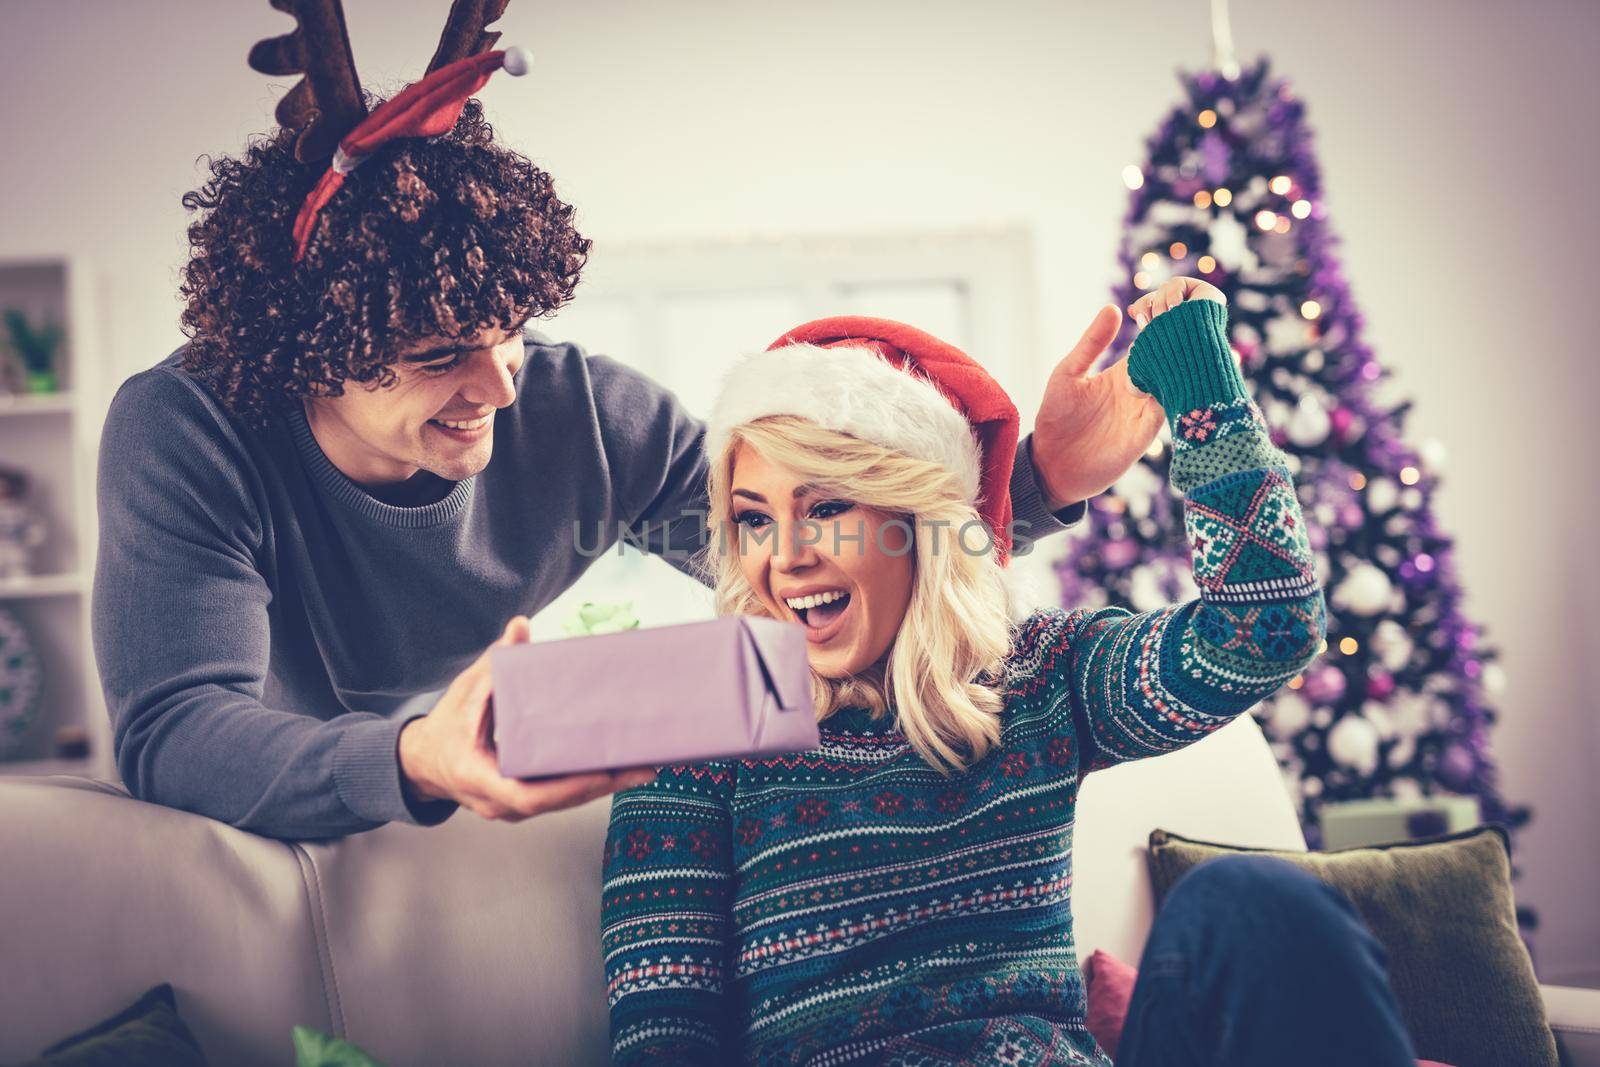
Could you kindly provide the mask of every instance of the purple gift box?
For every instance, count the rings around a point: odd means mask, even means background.
[[[504,647],[491,651],[495,741],[502,775],[523,778],[803,751],[819,746],[804,626],[753,616],[726,616],[711,621]]]

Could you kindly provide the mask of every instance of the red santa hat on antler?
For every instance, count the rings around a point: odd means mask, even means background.
[[[1007,394],[982,366],[955,347],[913,327],[889,320],[865,317],[836,317],[813,321],[787,332],[765,352],[748,357],[729,372],[708,424],[707,453],[720,457],[736,426],[767,416],[792,415],[950,469],[990,530],[1001,564],[1007,563],[1011,548],[1011,506],[1009,483],[1018,437],[1019,414]]]

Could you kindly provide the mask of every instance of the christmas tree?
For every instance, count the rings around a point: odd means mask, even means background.
[[[1149,162],[1123,172],[1131,193],[1114,299],[1121,307],[1177,274],[1203,278],[1221,289],[1229,300],[1231,344],[1278,444],[1290,458],[1329,605],[1327,642],[1313,665],[1255,710],[1299,802],[1307,840],[1319,844],[1318,809],[1330,800],[1452,794],[1477,796],[1484,820],[1515,828],[1527,819],[1527,810],[1509,808],[1500,796],[1487,736],[1496,716],[1487,698],[1504,684],[1493,650],[1481,642],[1480,628],[1463,617],[1451,541],[1437,526],[1430,503],[1444,454],[1436,443],[1410,448],[1401,434],[1409,402],[1385,406],[1374,389],[1388,374],[1362,339],[1363,321],[1335,254],[1303,103],[1263,59],[1229,77],[1215,71],[1182,76],[1188,99],[1169,114],[1148,144]],[[1069,606],[1120,603],[1141,612],[1194,596],[1179,497],[1166,490],[1170,443],[1164,425],[1161,439],[1111,490],[1092,501],[1093,536],[1075,539],[1057,568]],[[1131,343],[1134,325],[1126,321],[1116,354]]]

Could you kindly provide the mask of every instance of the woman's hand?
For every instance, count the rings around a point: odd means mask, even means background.
[[[1168,281],[1157,289],[1143,295],[1128,306],[1127,313],[1134,320],[1141,330],[1154,318],[1187,300],[1204,299],[1226,304],[1226,297],[1218,288],[1202,280],[1188,277],[1177,277]]]
[[[1034,465],[1051,510],[1098,495],[1116,482],[1151,445],[1165,416],[1158,402],[1130,382],[1124,357],[1092,376],[1087,372],[1118,335],[1122,315],[1113,304],[1102,307],[1075,346],[1051,374],[1034,428]],[[1127,311],[1142,330],[1153,318],[1187,299],[1211,299],[1225,303],[1225,297],[1216,287],[1195,278],[1175,278],[1130,304]]]

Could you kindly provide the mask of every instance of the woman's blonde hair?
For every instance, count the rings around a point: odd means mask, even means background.
[[[912,591],[906,614],[886,660],[857,675],[834,679],[813,672],[817,719],[823,720],[842,707],[861,706],[880,716],[892,709],[909,743],[931,765],[945,773],[962,770],[986,754],[1000,737],[1002,665],[1013,635],[1003,570],[994,551],[972,551],[976,537],[960,533],[979,517],[946,468],[821,426],[807,419],[786,415],[763,417],[734,427],[721,454],[712,458],[708,475],[710,533],[702,561],[714,582],[717,610],[723,614],[770,615],[745,578],[739,562],[739,531],[733,523],[731,481],[734,456],[741,441],[821,492],[903,519],[914,530]]]

